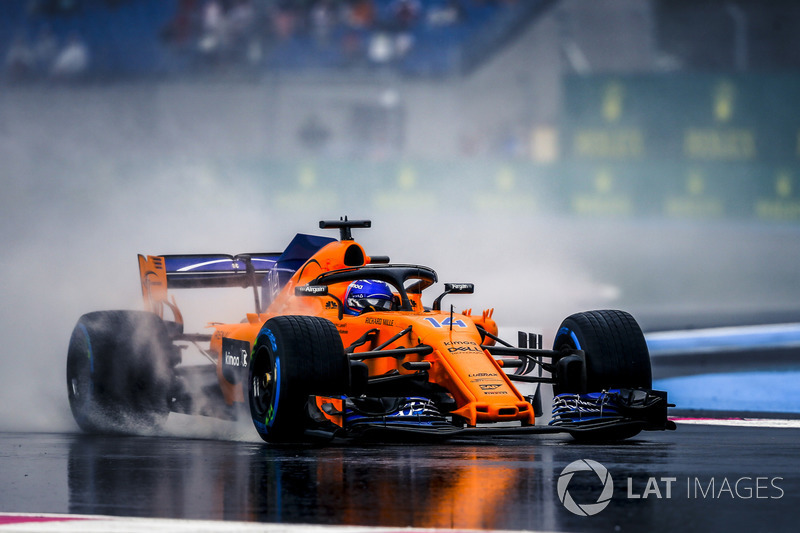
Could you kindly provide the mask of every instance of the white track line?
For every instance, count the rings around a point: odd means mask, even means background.
[[[189,520],[137,518],[83,515],[54,514],[0,513],[0,533],[13,532],[42,533],[159,533],[164,532],[191,533],[247,533],[251,532],[272,533],[431,533],[435,532],[464,533],[477,530],[455,530],[422,528],[347,526],[334,526],[291,524],[261,523],[230,521]],[[481,530],[480,533],[489,533],[493,530]]]
[[[670,417],[671,420],[679,424],[709,425],[722,426],[747,427],[774,428],[800,428],[800,420],[796,419],[770,419],[748,418],[692,418]]]

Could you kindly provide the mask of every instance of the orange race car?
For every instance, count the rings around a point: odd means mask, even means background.
[[[258,434],[269,443],[327,438],[443,437],[476,434],[567,432],[577,438],[623,439],[645,430],[675,429],[667,417],[667,393],[651,390],[650,359],[644,336],[631,314],[607,310],[578,313],[563,320],[551,350],[542,348],[542,335],[519,332],[516,347],[500,339],[491,308],[475,315],[469,310],[459,313],[442,305],[445,296],[474,292],[471,283],[444,283],[444,290],[426,306],[421,293],[437,282],[437,273],[425,266],[389,263],[389,257],[370,255],[351,237],[352,228],[370,228],[369,221],[344,220],[320,222],[320,228],[338,228],[340,239],[298,234],[283,252],[235,255],[184,255],[138,256],[146,311],[99,311],[82,316],[74,329],[68,350],[67,379],[69,402],[77,424],[87,432],[135,432],[157,428],[171,412],[233,419],[249,415]],[[256,308],[239,323],[210,323],[211,334],[186,333],[181,312],[167,290],[208,287],[251,287]],[[542,384],[551,384],[555,395],[551,423],[540,425]],[[182,364],[185,349],[195,346],[208,364]]]

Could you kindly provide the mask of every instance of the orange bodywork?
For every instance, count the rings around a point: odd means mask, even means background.
[[[385,349],[408,348],[423,344],[430,346],[433,352],[423,356],[417,354],[402,358],[384,357],[366,360],[370,376],[378,376],[394,371],[404,374],[415,373],[401,366],[406,362],[428,361],[431,366],[428,371],[429,381],[446,389],[455,400],[456,408],[451,414],[459,416],[469,427],[484,422],[518,421],[523,425],[534,425],[534,409],[513,385],[498,363],[481,345],[494,343],[488,336],[483,340],[476,324],[494,336],[498,332],[490,309],[474,316],[470,311],[455,313],[425,310],[419,293],[408,295],[413,311],[382,311],[363,314],[359,316],[340,315],[339,307],[348,284],[344,282],[328,285],[328,296],[297,296],[294,288],[306,284],[326,272],[366,265],[372,261],[359,244],[349,239],[326,244],[298,269],[262,313],[247,314],[243,322],[231,324],[213,324],[209,350],[217,359],[217,374],[226,403],[245,402],[246,394],[242,383],[232,384],[222,375],[222,338],[234,339],[250,343],[251,349],[264,322],[277,315],[312,315],[327,318],[338,328],[344,346],[348,347],[371,330],[378,330],[369,342],[355,348],[354,353],[372,350],[408,328],[409,332],[388,345]],[[167,276],[160,256],[139,257],[142,288],[146,309],[161,315],[165,306],[170,308],[179,323],[181,315],[173,301],[169,302],[167,294]],[[341,417],[328,416],[335,424],[342,425]],[[331,399],[317,399],[319,405]]]

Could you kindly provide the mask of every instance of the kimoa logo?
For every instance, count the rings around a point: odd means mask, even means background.
[[[601,464],[595,461],[588,459],[582,459],[573,462],[566,466],[559,476],[557,484],[557,491],[559,499],[566,509],[575,514],[581,516],[591,516],[599,513],[609,504],[613,493],[613,480],[605,467]],[[575,502],[568,490],[569,483],[576,472],[593,472],[597,475],[602,486],[602,491],[596,502],[592,503],[584,503],[580,504]]]

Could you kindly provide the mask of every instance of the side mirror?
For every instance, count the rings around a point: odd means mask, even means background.
[[[444,283],[445,293],[460,294],[470,294],[474,293],[474,284],[470,283]]]
[[[441,310],[441,301],[446,294],[470,294],[474,293],[474,284],[470,283],[444,283],[444,292],[434,300],[432,308],[433,310],[437,311]]]

